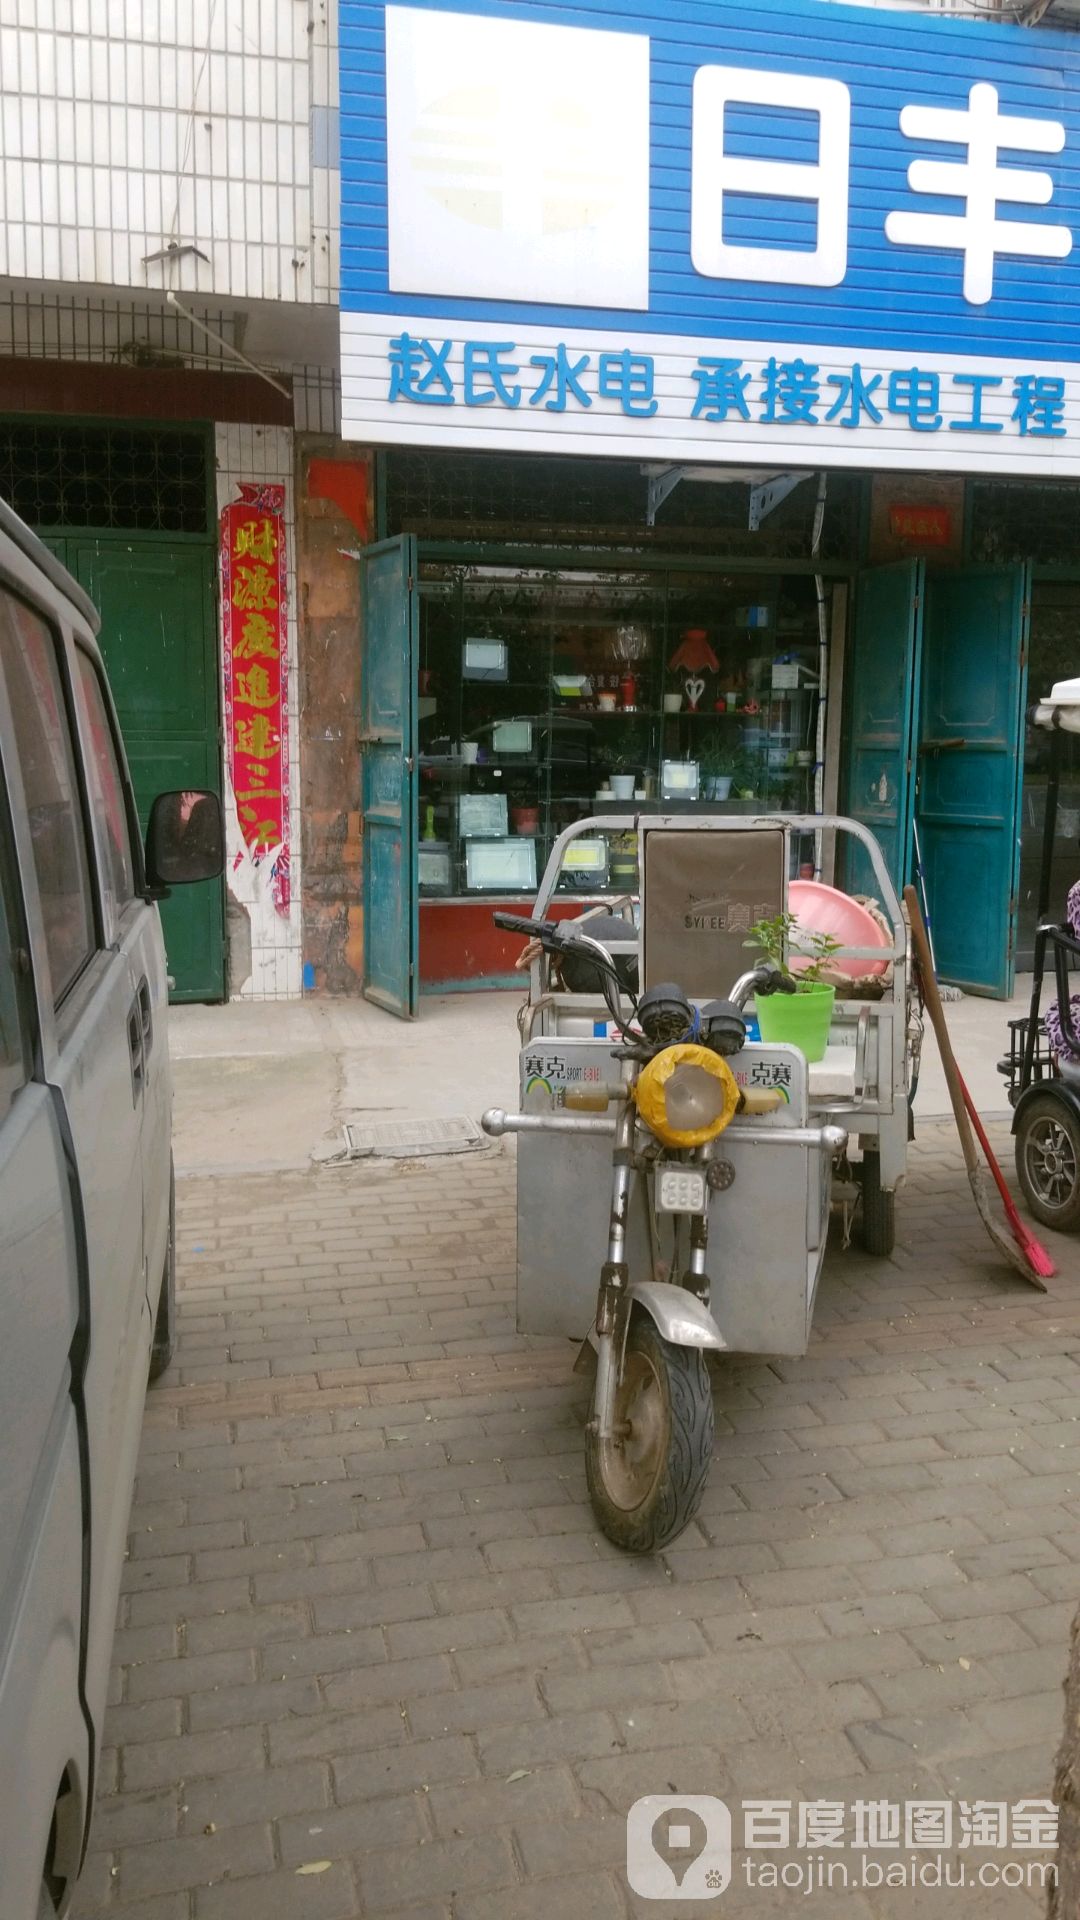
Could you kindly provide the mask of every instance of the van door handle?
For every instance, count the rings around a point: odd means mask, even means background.
[[[144,1061],[148,1060],[153,1048],[153,1019],[151,995],[148,982],[145,976],[140,981],[137,992],[137,1001],[142,1037],[142,1046]]]
[[[141,1015],[137,999],[128,1011],[127,1027],[131,1069],[133,1104],[137,1106],[143,1090],[145,1069]]]

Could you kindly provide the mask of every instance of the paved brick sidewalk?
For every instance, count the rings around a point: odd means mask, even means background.
[[[806,1361],[724,1363],[716,1374],[718,1446],[702,1514],[670,1552],[652,1563],[623,1558],[596,1533],[584,1493],[581,1385],[571,1374],[571,1346],[516,1337],[512,1311],[513,1162],[507,1151],[404,1168],[181,1183],[181,1337],[177,1364],[148,1402],[94,1846],[77,1920],[338,1920],[395,1914],[402,1920],[600,1920],[633,1914],[796,1914],[840,1920],[1037,1914],[1043,1898],[1018,1891],[768,1893],[737,1880],[719,1904],[635,1901],[621,1876],[627,1805],[647,1791],[823,1799],[1016,1798],[1047,1793],[1061,1721],[1061,1687],[1080,1559],[1080,1245],[1057,1243],[1062,1276],[1041,1296],[998,1267],[977,1223],[952,1135],[925,1129],[901,1213],[901,1245],[892,1263],[832,1250]]]

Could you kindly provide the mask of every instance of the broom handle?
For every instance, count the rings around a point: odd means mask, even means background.
[[[925,1002],[936,1038],[967,1170],[970,1176],[979,1169],[979,1162],[964,1096],[963,1086],[952,1050],[924,923],[917,894],[912,886],[907,885],[903,897],[908,911],[915,953]]]
[[[913,816],[912,827],[916,873],[924,920],[930,961],[935,977],[937,973],[936,956],[934,950],[932,928],[925,873],[922,860],[922,854],[917,821]]]

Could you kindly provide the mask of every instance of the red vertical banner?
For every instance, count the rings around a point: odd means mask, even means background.
[[[289,771],[287,741],[287,570],[284,523],[284,485],[239,482],[240,499],[226,506],[221,513],[221,558],[225,707],[229,776],[243,838],[256,865],[271,856],[272,895],[277,912],[287,917],[290,904],[289,849]]]

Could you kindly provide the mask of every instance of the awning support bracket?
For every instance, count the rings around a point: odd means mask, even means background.
[[[654,528],[659,511],[681,481],[688,480],[728,485],[741,482],[750,486],[749,515],[749,531],[757,531],[768,514],[803,480],[813,476],[809,473],[777,473],[759,468],[728,468],[718,465],[693,465],[684,463],[643,467],[647,482],[646,517],[648,527]]]
[[[751,489],[749,508],[749,531],[758,531],[763,521],[794,489],[802,481],[811,476],[804,473],[789,473],[774,476],[762,484]]]
[[[647,481],[647,524],[650,528],[655,525],[656,515],[675,488],[685,476],[687,469],[681,465],[674,465],[655,473],[649,473]]]

